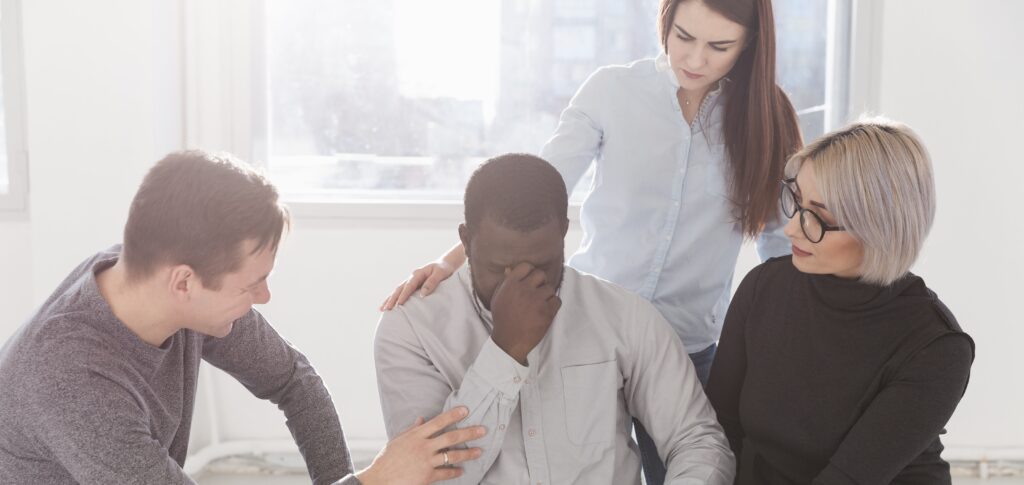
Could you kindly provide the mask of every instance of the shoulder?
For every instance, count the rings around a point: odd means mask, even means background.
[[[39,413],[59,408],[56,404],[83,400],[90,395],[100,396],[119,391],[121,382],[129,381],[132,370],[119,349],[80,315],[67,314],[31,323],[11,340],[0,358],[0,386],[5,389],[2,407],[8,408],[13,402]]]
[[[929,341],[929,345],[943,337],[948,336],[957,337],[952,340],[961,342],[958,344],[950,344],[946,343],[942,345],[959,345],[969,349],[973,360],[974,350],[974,342],[968,333],[964,331],[959,322],[947,305],[943,302],[933,290],[927,286],[922,278],[911,273],[907,277],[910,281],[900,298],[905,301],[909,301],[919,309],[925,320],[924,324],[932,337]]]
[[[464,266],[449,278],[441,282],[435,291],[425,298],[415,294],[403,304],[382,313],[377,327],[376,334],[378,342],[384,339],[404,338],[420,332],[441,333],[448,331],[465,321],[465,315],[469,312],[475,312],[470,291],[471,285],[468,266]]]
[[[583,272],[566,265],[564,272],[561,297],[564,301],[569,298],[588,305],[599,304],[603,306],[619,307],[633,305],[647,301],[638,295],[616,284],[591,274]]]
[[[789,285],[792,280],[799,272],[793,264],[791,255],[785,255],[771,258],[760,264],[747,273],[737,290],[737,295],[741,292],[756,292],[759,288],[772,287],[782,284]]]
[[[89,312],[70,310],[47,317],[38,317],[28,322],[13,336],[4,349],[2,364],[5,369],[11,365],[35,366],[34,371],[45,373],[62,373],[87,363],[91,360],[106,360],[106,356],[118,354],[109,339],[96,328]]]
[[[592,73],[583,84],[577,95],[591,93],[605,93],[631,89],[648,85],[660,79],[665,74],[657,70],[654,59],[641,59],[628,64],[612,65],[607,65],[599,68]]]
[[[603,322],[604,326],[617,329],[616,333],[626,330],[631,331],[638,331],[644,328],[648,322],[664,321],[663,316],[651,302],[639,295],[618,285],[591,274],[585,273],[567,266],[565,270],[562,288],[560,296],[563,302],[562,308],[573,312],[573,321],[593,325]]]

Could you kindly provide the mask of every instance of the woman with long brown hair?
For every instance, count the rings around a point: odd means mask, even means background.
[[[756,239],[761,260],[790,253],[790,244],[782,233],[782,219],[777,202],[777,189],[787,158],[802,147],[795,109],[775,81],[775,23],[770,0],[662,0],[658,20],[662,52],[657,58],[601,68],[589,77],[563,112],[556,132],[539,154],[561,172],[568,187],[573,187],[592,162],[596,164],[596,175],[581,208],[582,244],[568,264],[576,269],[605,278],[649,299],[672,325],[689,351],[701,383],[706,382],[730,296],[732,277],[743,239]],[[383,304],[381,310],[391,310],[422,286],[421,296],[429,294],[465,262],[465,251],[459,244],[437,261],[416,270]],[[640,422],[635,423],[648,484],[662,484],[664,475],[663,458]]]

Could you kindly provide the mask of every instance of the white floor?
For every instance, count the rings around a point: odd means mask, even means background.
[[[300,475],[273,476],[244,474],[236,475],[230,475],[219,474],[201,477],[198,481],[199,485],[235,485],[250,484],[273,485],[297,485],[310,483],[308,476]],[[961,479],[954,479],[953,484],[958,485],[1024,485],[1024,478],[991,478],[987,480],[965,478]]]
[[[310,484],[309,479],[300,456],[296,454],[268,454],[257,457],[235,457],[215,461],[209,466],[195,479],[199,485],[234,485],[238,484],[287,485]],[[1004,463],[991,465],[989,469],[993,476],[986,479],[977,478],[977,464],[953,463],[953,485],[1024,485],[1024,469],[1017,464]],[[373,457],[367,453],[354,455],[355,466],[359,469],[367,467]],[[1002,473],[1002,477],[994,476]]]
[[[307,485],[311,482],[306,474],[296,474],[274,475],[245,473],[239,474],[213,473],[200,476],[197,480],[199,485],[240,485],[244,484],[275,485],[298,485],[303,484]],[[1024,485],[1024,476],[1015,478],[991,478],[987,479],[969,478],[954,478],[953,485]]]

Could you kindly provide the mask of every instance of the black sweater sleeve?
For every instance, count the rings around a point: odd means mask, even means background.
[[[904,467],[933,443],[951,416],[966,387],[974,354],[970,338],[961,333],[951,333],[938,338],[922,349],[896,372],[895,377],[875,398],[844,439],[828,465],[813,481],[813,485],[850,485],[899,483],[905,485],[944,483],[949,477],[913,476],[902,474]]]
[[[732,300],[724,322],[718,349],[712,366],[706,393],[726,434],[731,448],[739,463],[745,434],[740,421],[739,410],[740,393],[746,372],[747,356],[745,329],[750,310],[756,290],[758,277],[764,266],[758,266],[749,272],[739,286]]]

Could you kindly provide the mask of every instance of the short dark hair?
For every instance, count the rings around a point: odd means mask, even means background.
[[[264,176],[243,162],[228,154],[213,154],[198,150],[171,153],[150,169],[133,199],[125,228],[122,255],[130,282],[149,277],[160,264],[185,264],[190,266],[205,286],[214,290],[219,289],[223,275],[239,269],[246,255],[242,253],[242,243],[247,240],[256,240],[252,255],[266,248],[275,251],[285,229],[291,225],[287,208],[280,203],[277,189]]]
[[[475,170],[467,184],[464,202],[466,227],[472,234],[486,216],[503,226],[522,232],[532,231],[553,219],[567,225],[568,194],[563,178],[553,166],[537,156],[521,153],[510,153],[491,158]]]

